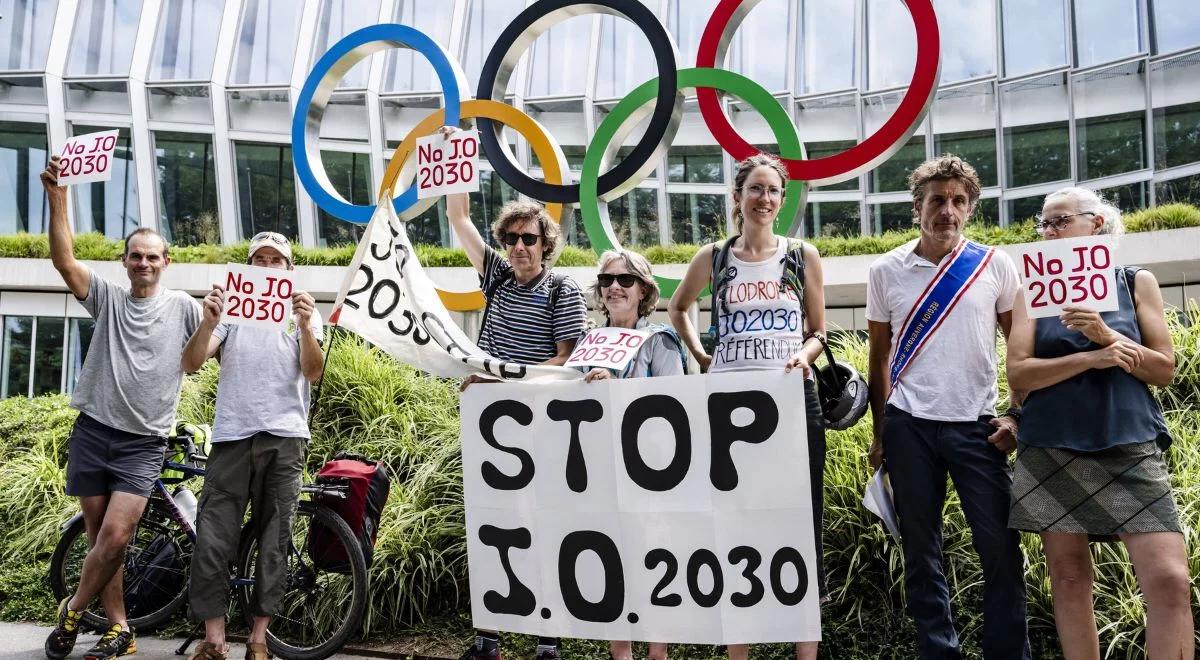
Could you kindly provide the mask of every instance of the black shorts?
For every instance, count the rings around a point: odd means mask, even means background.
[[[167,441],[165,437],[153,435],[140,435],[112,428],[80,412],[73,428],[69,441],[67,464],[66,495],[84,497],[104,495],[117,491],[148,497],[155,481],[161,473]]]

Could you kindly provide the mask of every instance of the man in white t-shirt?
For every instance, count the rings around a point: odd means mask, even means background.
[[[921,658],[961,658],[961,649],[952,619],[949,592],[942,565],[942,514],[948,474],[957,490],[983,569],[983,655],[989,660],[1030,659],[1026,620],[1026,600],[1018,533],[1007,528],[1012,475],[1006,456],[1015,448],[1017,411],[1013,408],[997,418],[997,325],[1008,336],[1019,277],[1008,255],[964,239],[961,233],[981,194],[976,170],[956,156],[944,156],[920,165],[908,178],[921,237],[883,255],[870,266],[866,315],[869,323],[869,390],[875,430],[870,462],[876,467],[885,462],[892,484],[903,544],[908,612],[916,620]]]
[[[322,321],[310,294],[297,290],[292,297],[293,320],[285,331],[219,322],[224,304],[224,289],[216,285],[204,300],[204,314],[200,326],[185,348],[181,367],[190,373],[220,351],[221,372],[219,377],[212,448],[199,504],[196,545],[191,566],[189,598],[193,616],[205,623],[205,639],[188,660],[224,660],[227,656],[224,619],[228,607],[229,565],[235,558],[247,502],[251,507],[259,544],[251,615],[254,619],[244,656],[249,660],[267,660],[265,633],[284,593],[292,519],[298,501],[308,441],[309,386],[323,374]],[[293,270],[291,247],[286,237],[274,232],[263,232],[253,237],[249,250],[249,263],[257,266]]]

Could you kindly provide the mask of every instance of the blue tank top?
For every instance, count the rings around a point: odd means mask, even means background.
[[[1024,405],[1018,434],[1020,442],[1033,446],[1091,452],[1127,444],[1155,441],[1165,449],[1171,441],[1160,407],[1145,383],[1117,367],[1103,369],[1090,369],[1049,387],[1031,392]],[[1057,317],[1038,319],[1036,323],[1034,355],[1038,358],[1054,358],[1101,348],[1081,333],[1064,327]],[[1129,283],[1138,269],[1117,267],[1115,276],[1119,310],[1100,314],[1106,324],[1115,331],[1140,344],[1142,340]]]

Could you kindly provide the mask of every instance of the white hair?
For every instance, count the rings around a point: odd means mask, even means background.
[[[1069,200],[1074,203],[1078,212],[1082,213],[1087,212],[1100,216],[1104,219],[1099,233],[1103,234],[1122,235],[1125,230],[1120,210],[1113,204],[1105,200],[1103,196],[1090,189],[1081,187],[1065,187],[1054,192],[1046,197],[1044,204],[1063,199]]]

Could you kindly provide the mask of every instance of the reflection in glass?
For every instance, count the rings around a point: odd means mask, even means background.
[[[1173,167],[1200,161],[1200,52],[1181,57],[1152,63],[1151,72],[1155,156],[1154,163],[1157,168]]]
[[[193,85],[167,85],[148,87],[149,111],[150,118],[156,120],[192,123],[211,124],[213,120],[212,105],[210,98],[210,84],[195,84]]]
[[[59,393],[62,388],[65,329],[64,318],[38,317],[36,325],[36,334],[33,364],[34,368],[32,382],[32,397],[48,393]]]
[[[812,160],[834,156],[855,146],[858,141],[850,140],[812,143],[805,143],[807,159]],[[859,190],[859,178],[855,177],[840,183],[825,185],[815,189],[827,191],[850,190]]]
[[[71,318],[69,327],[67,358],[66,393],[73,393],[94,332],[95,322],[89,318]]]
[[[653,53],[642,31],[626,19],[603,14],[600,18],[600,29],[595,98],[606,99],[622,97],[640,84],[656,76],[656,70],[645,65],[653,60]]]
[[[232,89],[227,92],[230,127],[236,130],[261,131],[279,133],[287,133],[290,129],[292,116],[287,89]]]
[[[726,226],[725,195],[715,194],[669,193],[671,217],[671,231],[672,241],[677,244],[687,243],[700,245],[720,239],[726,234]]]
[[[587,76],[587,69],[592,66],[590,43],[594,15],[582,15],[567,20],[556,25],[541,35],[533,44],[528,94],[531,97],[583,95]]]
[[[891,192],[908,190],[907,180],[909,173],[926,160],[925,141],[923,136],[915,135],[907,141],[902,148],[886,161],[871,171],[869,176],[871,192]]]
[[[1040,213],[1042,209],[1044,200],[1044,196],[1040,195],[1012,200],[1007,202],[1009,210],[1010,226],[1034,221],[1036,215]]]
[[[1137,0],[1088,0],[1084,2],[1077,1],[1073,3],[1075,30],[1076,66],[1085,67],[1117,59],[1140,52],[1141,19]]]
[[[1169,53],[1200,45],[1200,12],[1197,12],[1194,0],[1154,0],[1150,4],[1153,14],[1152,26],[1155,42],[1155,54]]]
[[[1067,61],[1066,38],[1066,17],[1064,0],[1004,0],[1001,4],[1005,77],[1012,77],[1065,65]]]
[[[786,0],[763,0],[747,14],[732,40],[727,56],[726,68],[750,78],[769,91],[781,91],[787,88],[786,69],[786,41],[789,9]]]
[[[480,191],[469,193],[470,203],[470,215],[473,222],[484,238],[485,242],[497,249],[503,251],[505,246],[495,244],[491,237],[491,225],[498,218],[500,210],[507,202],[517,199],[517,192],[491,170],[481,168],[479,173],[480,185]],[[480,158],[481,164],[486,161]]]
[[[625,247],[643,247],[659,244],[659,220],[656,189],[647,188],[635,188],[634,190],[608,204],[609,217],[614,231],[621,245]]]
[[[380,0],[323,0],[318,18],[315,47],[312,54],[312,60],[314,64],[336,43],[344,36],[356,30],[378,22]],[[344,88],[348,87],[361,88],[366,86],[371,58],[367,57],[357,63],[342,79],[338,86]]]
[[[240,217],[242,238],[247,238],[261,231],[272,231],[280,233],[294,241],[299,239],[295,192],[295,180],[290,146],[253,143],[237,143],[235,147]]]
[[[1126,213],[1140,210],[1150,207],[1148,182],[1143,181],[1126,185],[1107,188],[1097,191],[1104,199],[1114,204],[1122,213]]]
[[[1005,139],[1005,163],[1008,187],[1013,187],[1071,179],[1067,89],[1065,77],[1062,73],[1001,86],[1001,105]]]
[[[0,361],[0,398],[7,398],[13,396],[27,396],[29,391],[31,358],[33,335],[33,317],[26,317],[4,316],[3,352]]]
[[[802,94],[810,94],[854,87],[858,56],[855,44],[855,3],[842,0],[804,0],[800,17],[800,42],[797,51],[798,86]]]
[[[525,0],[472,0],[469,4],[463,32],[466,43],[465,55],[461,63],[468,80],[473,83],[478,81],[485,59],[500,32],[516,17],[525,6]],[[508,92],[515,90],[515,76],[510,81]]]
[[[719,183],[723,182],[722,167],[722,149],[718,146],[683,146],[670,148],[668,155],[668,180],[672,182],[705,183]]]
[[[432,67],[425,57],[406,47],[386,50],[386,65],[383,89],[387,91],[400,92],[440,90],[441,86]],[[425,0],[400,0],[395,9],[394,22],[417,28],[448,50],[454,2],[429,2]]]
[[[0,15],[4,19],[0,31],[0,54],[4,54],[0,64],[0,70],[44,70],[53,28],[53,23],[57,9],[57,0],[0,0]]]
[[[856,200],[845,202],[809,202],[803,226],[804,237],[810,239],[825,237],[845,237],[861,235],[860,206]]]
[[[977,201],[975,209],[969,221],[972,224],[981,225],[996,226],[1000,225],[999,198],[982,198]]]
[[[975,168],[984,187],[998,185],[996,161],[996,130],[985,130],[935,135],[934,145],[935,155],[953,154],[962,158]]]
[[[934,155],[949,154],[959,155],[966,160],[977,170],[983,186],[998,186],[997,156],[995,123],[996,119],[996,104],[994,87],[991,81],[938,92],[933,108],[934,146]]]
[[[408,237],[413,244],[423,244],[446,247],[450,247],[450,231],[445,209],[445,196],[438,198],[437,203],[407,223]]]
[[[911,81],[914,72],[916,52],[916,33],[911,17],[903,3],[895,0],[867,0],[867,38],[868,48],[867,57],[869,89],[877,89],[905,85]]]
[[[719,0],[670,0],[668,11],[667,26],[674,37],[681,59],[686,61],[695,59],[693,54],[697,52],[701,35]]]
[[[210,80],[212,72],[217,37],[225,0],[169,0],[161,6],[155,46],[151,61],[150,80]]]
[[[142,4],[141,0],[80,0],[72,38],[68,75],[107,75],[128,76],[131,59],[136,42]]]
[[[798,102],[795,121],[798,133],[804,141],[808,159],[817,159],[831,156],[857,145],[859,132],[859,119],[858,98],[853,94],[804,100]],[[822,187],[821,190],[857,190],[859,186],[857,177],[848,181]]]
[[[114,240],[123,240],[126,235],[139,227],[140,211],[137,199],[138,192],[129,129],[122,127],[119,132],[111,167],[112,174],[109,180],[73,186],[78,212],[76,223],[80,231],[97,231]],[[73,135],[81,135],[99,131],[111,130],[111,127],[95,127],[74,125]]]
[[[0,234],[9,234],[24,231],[32,233],[41,233],[45,231],[48,218],[47,200],[38,177],[48,159],[46,129],[45,124],[0,121]]]
[[[878,235],[888,231],[904,231],[914,228],[913,209],[912,203],[888,203],[884,204],[872,205],[868,208],[871,216],[873,234]]]
[[[1200,206],[1200,174],[1157,182],[1155,186],[1156,203],[1159,205],[1171,203],[1187,203]]]
[[[995,67],[995,25],[992,0],[936,0],[934,4],[941,35],[941,84],[993,74]]]
[[[1077,176],[1079,180],[1088,180],[1138,170],[1147,166],[1145,100],[1145,65],[1142,61],[1082,74],[1075,78],[1074,93],[1077,143]]]
[[[290,81],[294,62],[299,24],[303,4],[288,0],[245,0],[242,10],[241,22],[230,81],[235,84],[286,83]]]
[[[214,161],[211,136],[203,134],[175,133],[161,132],[154,134],[159,198],[160,227],[165,237],[173,245],[219,244],[221,240],[217,201]]]
[[[369,154],[361,153],[322,151],[321,158],[327,175],[334,189],[347,201],[356,205],[365,205],[371,203]],[[321,247],[342,244],[356,244],[361,236],[361,225],[341,220],[318,207],[318,243]]]
[[[563,220],[562,233],[564,245],[570,245],[585,249],[591,249],[591,241],[587,234],[583,224],[582,215],[578,208],[570,208],[568,217]]]

